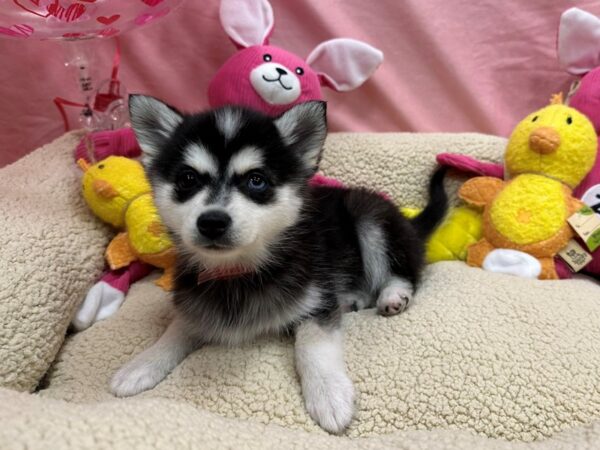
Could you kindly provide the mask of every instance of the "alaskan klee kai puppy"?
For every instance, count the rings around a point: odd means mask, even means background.
[[[226,107],[199,114],[185,115],[154,98],[140,95],[130,97],[131,122],[144,154],[143,160],[153,187],[156,204],[179,252],[174,294],[175,317],[159,340],[120,369],[111,380],[111,391],[118,396],[130,396],[156,386],[190,353],[207,343],[234,345],[267,333],[293,332],[295,336],[295,359],[306,407],[312,418],[327,431],[341,433],[351,422],[354,410],[354,388],[345,368],[341,327],[341,312],[375,306],[380,314],[390,316],[404,311],[412,297],[424,264],[424,242],[446,213],[447,201],[441,169],[432,176],[429,189],[430,202],[416,219],[406,220],[392,203],[367,190],[308,186],[308,181],[317,170],[327,131],[325,103],[316,101],[297,105],[276,119],[239,107]]]

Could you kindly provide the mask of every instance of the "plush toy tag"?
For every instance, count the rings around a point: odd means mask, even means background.
[[[561,250],[558,254],[565,262],[570,268],[574,272],[578,272],[591,262],[593,258],[582,246],[578,244],[575,240],[571,239],[565,248]]]
[[[568,218],[568,222],[576,233],[578,234],[585,243],[588,249],[593,252],[600,246],[600,215],[596,214],[589,206],[585,206]]]

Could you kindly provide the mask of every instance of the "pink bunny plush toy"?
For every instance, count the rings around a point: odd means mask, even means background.
[[[321,86],[326,86],[338,92],[346,92],[357,88],[369,78],[383,61],[383,52],[363,42],[349,38],[331,39],[320,44],[304,59],[281,48],[269,45],[269,40],[274,28],[273,10],[267,0],[222,0],[220,7],[220,20],[224,30],[239,50],[226,61],[209,83],[208,100],[211,107],[219,107],[227,105],[239,105],[258,110],[270,115],[279,115],[298,103],[313,100],[323,100]],[[141,262],[129,268],[106,272],[88,293],[72,322],[76,329],[83,330],[99,320],[110,316],[118,309],[132,283],[148,274],[152,269]],[[93,133],[90,137],[94,145],[93,154],[89,154],[89,146],[84,139],[75,150],[76,160],[82,158],[88,161],[102,159],[112,154],[134,157],[139,156],[140,150],[131,128],[123,128],[118,130]],[[310,182],[314,184],[342,187],[342,182],[316,174]]]
[[[311,100],[323,100],[321,86],[326,86],[340,92],[350,91],[360,86],[372,75],[383,60],[383,52],[363,42],[347,38],[331,39],[320,44],[304,59],[281,48],[269,45],[269,40],[274,28],[273,10],[267,0],[221,0],[220,19],[224,30],[239,50],[225,62],[209,84],[208,97],[211,106],[216,107],[231,104],[236,104],[259,110],[271,115],[279,115],[296,104]]]

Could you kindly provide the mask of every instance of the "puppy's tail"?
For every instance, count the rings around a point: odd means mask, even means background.
[[[448,199],[447,194],[444,188],[444,179],[447,167],[439,167],[433,174],[429,183],[429,202],[420,214],[412,219],[411,221],[421,239],[427,239],[441,222],[444,218],[448,210]]]

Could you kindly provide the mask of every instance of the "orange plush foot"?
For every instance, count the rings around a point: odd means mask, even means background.
[[[174,286],[174,277],[173,270],[174,269],[170,268],[165,270],[163,274],[160,278],[156,280],[155,284],[160,287],[167,291],[169,291],[173,290]]]
[[[138,259],[138,257],[131,247],[127,233],[123,232],[117,235],[109,244],[105,253],[106,260],[113,271],[127,266],[134,261]]]
[[[482,267],[485,258],[494,248],[487,240],[483,239],[474,244],[469,247],[467,251],[467,264],[474,267]]]
[[[142,255],[142,259],[143,261],[156,267],[164,269],[164,274],[154,283],[158,286],[168,291],[172,290],[174,285],[174,272],[176,260],[176,254],[174,248],[172,247],[160,253],[148,255]]]
[[[545,280],[558,279],[558,275],[556,271],[555,263],[553,258],[540,258],[539,260],[541,264],[541,272],[538,278],[541,280]]]

